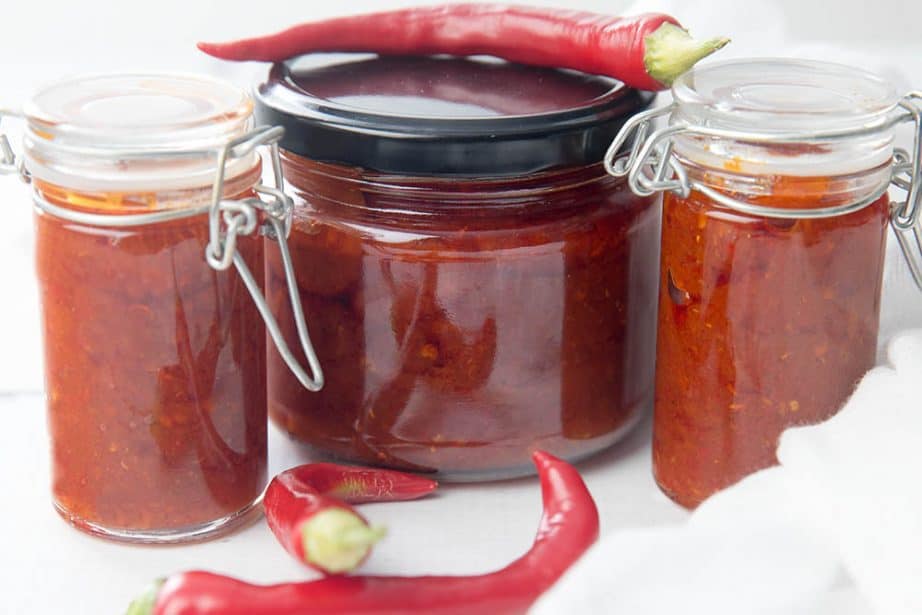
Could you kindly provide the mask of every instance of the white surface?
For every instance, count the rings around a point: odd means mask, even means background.
[[[55,613],[66,604],[68,615],[104,615],[122,613],[129,600],[151,580],[174,571],[197,568],[233,574],[258,583],[305,579],[311,575],[280,548],[262,520],[229,537],[198,545],[178,547],[122,546],[84,535],[64,523],[50,506],[44,408],[41,396],[32,394],[0,396],[0,416],[8,417],[5,429],[0,430],[0,475],[7,507],[0,530],[0,574],[3,590],[0,612],[15,615]],[[526,550],[532,541],[541,511],[539,490],[536,480],[525,479],[472,486],[444,486],[435,497],[411,503],[378,504],[361,507],[370,518],[389,527],[389,533],[363,568],[364,572],[386,574],[475,573],[503,566]],[[650,474],[649,425],[644,424],[619,446],[580,466],[603,514],[603,530],[678,522],[688,515],[657,491]],[[295,446],[273,428],[270,438],[270,465],[273,472],[304,461]]]
[[[52,512],[48,491],[48,454],[41,397],[40,350],[35,286],[32,275],[31,230],[28,190],[11,178],[0,178],[4,223],[0,236],[0,263],[5,276],[0,304],[0,391],[25,391],[24,395],[0,394],[0,415],[6,417],[0,435],[0,478],[4,485],[7,506],[0,529],[0,614],[62,613],[96,615],[121,613],[129,598],[150,579],[182,568],[208,568],[263,582],[304,578],[306,573],[282,553],[262,523],[220,541],[189,547],[156,548],[126,547],[87,537],[69,528]],[[394,6],[397,2],[363,0],[343,5],[291,3],[282,0],[201,2],[166,0],[147,4],[84,0],[80,2],[7,2],[0,23],[0,107],[17,107],[38,84],[76,73],[122,70],[176,70],[211,73],[247,86],[265,72],[260,65],[233,65],[210,60],[195,52],[190,43],[201,36],[219,38],[272,30],[306,18]],[[897,0],[878,0],[870,10],[863,0],[841,0],[834,4],[802,0],[756,3],[730,1],[678,2],[645,2],[645,9],[674,12],[699,35],[730,34],[735,40],[722,56],[797,54],[842,61],[882,72],[897,80],[899,87],[922,86],[918,33],[922,4]],[[368,506],[368,515],[392,529],[368,563],[365,571],[380,573],[467,573],[501,566],[529,546],[540,512],[537,484],[532,479],[476,486],[446,487],[437,498],[413,503]],[[633,527],[654,527],[682,521],[687,515],[658,492],[649,473],[649,425],[644,425],[622,444],[581,467],[600,506],[604,532]],[[922,324],[922,305],[891,245],[883,310],[882,341],[903,327]],[[865,614],[866,606],[846,587],[817,603],[814,613]],[[276,470],[299,462],[295,448],[272,432],[270,464]],[[529,0],[533,3],[614,12],[625,2]],[[654,563],[659,555],[654,549],[648,553]]]

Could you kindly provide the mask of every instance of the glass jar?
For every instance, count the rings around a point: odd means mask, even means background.
[[[669,126],[651,135],[629,160],[611,164],[618,175],[630,174],[633,188],[642,195],[665,189],[661,256],[653,455],[655,479],[665,493],[688,508],[756,470],[775,464],[778,438],[785,428],[823,421],[838,411],[865,372],[875,364],[887,224],[892,218],[887,190],[893,176],[907,170],[905,152],[894,161],[894,124],[911,117],[890,84],[858,69],[826,63],[778,59],[737,61],[704,66],[679,78],[673,86],[674,104],[661,113],[669,113]],[[625,129],[648,132],[652,115]],[[894,220],[908,213],[908,206],[893,206]]]
[[[607,176],[601,163],[603,152],[625,119],[651,99],[608,79],[494,62],[448,59],[339,56],[311,66],[312,57],[276,67],[256,96],[260,120],[287,127],[281,146],[286,183],[295,203],[290,243],[301,297],[327,378],[325,390],[308,397],[270,351],[268,370],[270,417],[295,437],[337,458],[432,473],[448,480],[482,480],[532,473],[529,452],[537,447],[576,460],[611,445],[635,424],[652,399],[656,270],[660,212],[653,199],[633,196],[623,181]],[[274,256],[267,257],[268,302],[284,314],[284,273]]]
[[[171,542],[204,538],[230,528],[254,506],[265,486],[267,465],[265,362],[266,333],[257,304],[263,284],[264,239],[255,234],[256,228],[282,228],[284,198],[261,202],[256,193],[281,194],[260,184],[261,164],[256,145],[277,139],[281,131],[252,130],[252,99],[231,85],[205,78],[168,75],[111,75],[62,81],[42,89],[26,104],[23,168],[34,189],[37,266],[44,332],[46,392],[51,443],[54,506],[62,516],[79,529],[114,539],[138,542]]]

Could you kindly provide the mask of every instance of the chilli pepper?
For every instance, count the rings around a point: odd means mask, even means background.
[[[299,560],[326,574],[339,574],[353,570],[367,558],[373,546],[384,534],[383,528],[370,526],[365,518],[353,509],[350,504],[418,499],[430,493],[437,487],[436,481],[400,472],[356,467],[325,463],[315,463],[294,467],[275,476],[266,489],[263,504],[268,525],[282,546]]]
[[[671,15],[651,13],[622,17],[576,11],[509,5],[473,3],[411,8],[307,22],[275,34],[225,43],[199,43],[198,48],[212,56],[229,60],[278,62],[306,53],[326,51],[367,52],[395,55],[421,55],[444,54],[458,56],[489,55],[524,64],[564,68],[613,77],[634,88],[655,91],[668,87],[675,78],[728,42],[725,37],[696,42]]]
[[[158,584],[132,604],[127,615],[334,615],[394,615],[426,613],[430,615],[467,615],[478,612],[500,615],[521,615],[596,541],[599,531],[599,515],[592,497],[576,469],[566,462],[540,451],[532,454],[542,484],[543,514],[533,546],[526,554],[498,571],[474,576],[430,576],[408,577],[364,576],[337,576],[306,582],[271,585],[254,585],[221,575],[199,571],[177,574]]]

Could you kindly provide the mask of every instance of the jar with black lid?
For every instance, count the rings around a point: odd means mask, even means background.
[[[306,392],[272,349],[268,360],[269,412],[274,421],[295,437],[334,457],[436,474],[446,480],[486,480],[530,473],[529,452],[539,448],[575,461],[613,444],[635,424],[652,402],[660,209],[654,198],[633,195],[624,181],[608,175],[600,161],[624,121],[648,106],[652,98],[607,78],[481,59],[385,58],[363,55],[308,56],[275,66],[256,94],[258,121],[286,128],[280,144],[287,192],[295,199],[290,245],[301,299],[327,382],[320,393]],[[267,297],[290,341],[296,338],[281,261],[267,254]]]

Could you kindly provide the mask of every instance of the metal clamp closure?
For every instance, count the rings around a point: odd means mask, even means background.
[[[230,142],[217,152],[218,163],[210,206],[125,215],[100,214],[75,211],[49,202],[36,191],[33,196],[36,207],[57,217],[83,224],[121,228],[165,222],[207,214],[209,219],[209,240],[204,256],[209,266],[220,272],[234,266],[250,294],[279,353],[288,367],[304,387],[317,392],[324,386],[324,376],[316,353],[310,340],[287,240],[290,229],[293,203],[283,190],[283,179],[278,143],[284,132],[282,127],[260,127]],[[288,345],[260,287],[237,248],[239,236],[252,234],[256,231],[277,242],[284,268],[289,298],[301,347],[308,364],[307,369],[303,367]],[[223,199],[227,163],[251,155],[259,146],[269,146],[274,186],[258,185],[253,189],[261,198]]]
[[[290,229],[293,203],[283,190],[283,178],[278,143],[285,131],[280,127],[263,127],[230,142],[219,152],[217,172],[212,193],[212,202],[209,212],[209,240],[205,257],[210,266],[217,270],[226,270],[232,263],[249,291],[279,353],[288,367],[304,387],[312,391],[318,391],[324,386],[324,376],[317,356],[310,339],[287,241]],[[261,230],[262,234],[277,241],[283,265],[289,297],[301,348],[308,363],[308,370],[304,369],[288,345],[259,286],[236,247],[237,236],[253,234],[258,224],[258,211],[264,212],[266,223]],[[258,185],[253,189],[267,199],[222,200],[227,162],[250,155],[261,144],[269,147],[274,186]]]
[[[905,192],[905,201],[891,201],[891,225],[917,287],[922,291],[922,222],[919,217],[922,206],[922,108],[922,91],[914,91],[905,96],[900,105],[907,113],[914,126],[914,134],[912,154],[900,148],[894,151],[891,185]]]
[[[684,123],[675,123],[650,133],[653,123],[657,118],[671,114],[677,108],[675,104],[636,115],[623,126],[606,153],[604,160],[606,171],[617,177],[626,177],[633,192],[642,196],[669,191],[686,198],[693,190],[699,192],[724,208],[751,215],[773,218],[820,218],[844,215],[862,209],[877,200],[888,189],[885,183],[874,193],[855,202],[823,208],[807,209],[780,208],[748,203],[691,178],[674,151],[674,138],[680,134],[715,139],[724,139],[767,144],[817,142],[875,134],[909,118],[907,114],[894,115],[879,123],[866,125],[861,128],[809,133],[776,133],[770,134],[721,129]],[[634,140],[629,156],[619,158],[619,154],[633,134]]]
[[[8,137],[2,130],[2,124],[5,117],[18,117],[18,114],[4,109],[0,109],[0,175],[20,174],[25,180],[26,177],[21,166],[21,159],[17,158],[13,150]]]
[[[911,92],[900,101],[897,111],[877,122],[854,128],[812,133],[764,133],[727,130],[678,122],[653,131],[654,122],[659,118],[670,115],[676,108],[675,104],[638,114],[625,123],[606,153],[604,163],[607,172],[617,177],[626,177],[632,191],[641,196],[650,196],[658,192],[672,192],[686,198],[693,190],[699,192],[722,207],[753,216],[790,219],[819,218],[845,215],[859,210],[876,201],[892,186],[906,191],[906,200],[891,203],[891,225],[908,263],[916,285],[922,289],[922,187],[922,92]],[[871,194],[853,202],[817,209],[786,209],[748,203],[691,178],[674,151],[674,137],[681,135],[769,144],[822,142],[873,135],[910,121],[914,124],[914,142],[912,154],[899,148],[894,150],[890,179]],[[633,136],[633,143],[627,156],[622,155],[625,145]]]

